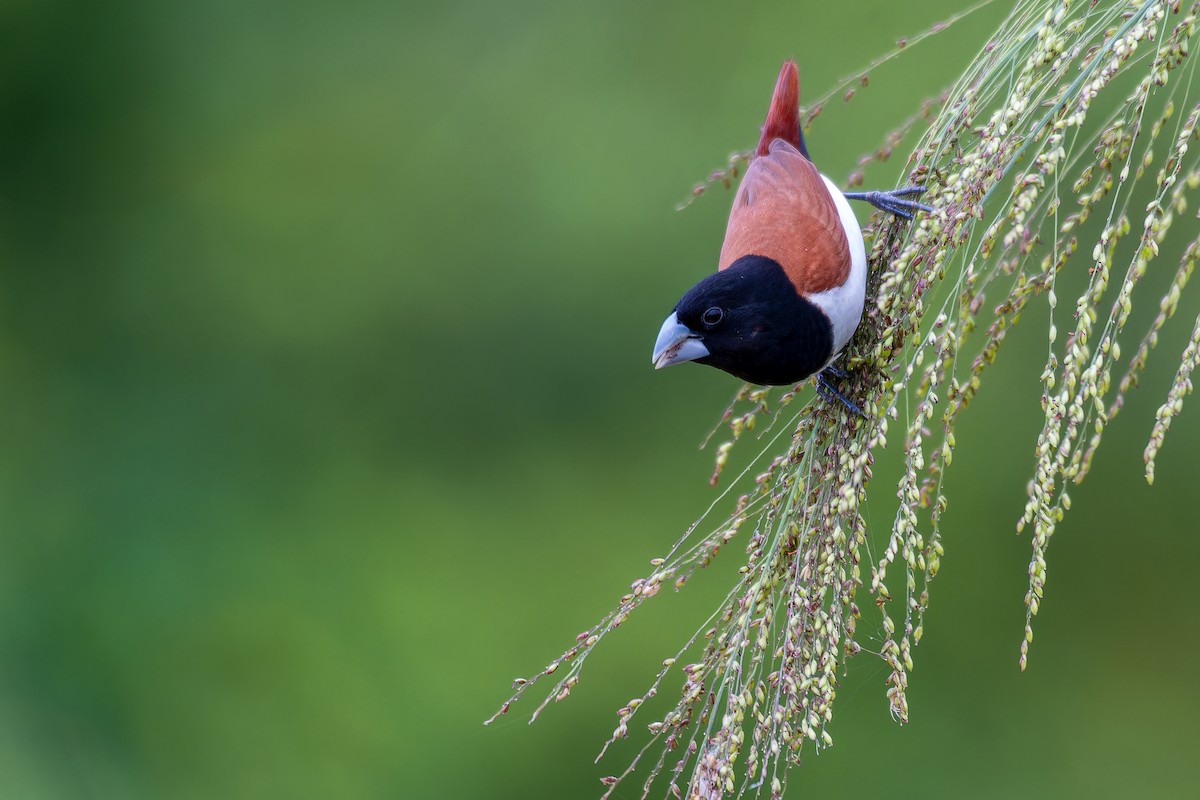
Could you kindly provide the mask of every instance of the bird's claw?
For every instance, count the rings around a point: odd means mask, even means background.
[[[902,189],[887,191],[874,191],[851,193],[844,193],[848,199],[861,200],[867,202],[881,210],[907,220],[913,219],[914,213],[918,210],[929,214],[933,211],[932,207],[906,198],[920,195],[926,190],[922,186],[910,186]]]
[[[866,416],[859,407],[837,390],[832,384],[827,376],[828,374],[838,378],[847,378],[847,373],[833,366],[828,366],[816,375],[816,392],[827,401],[838,400],[849,412],[865,419]]]

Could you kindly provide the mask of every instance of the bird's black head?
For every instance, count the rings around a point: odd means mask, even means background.
[[[751,383],[770,385],[791,384],[805,379],[825,365],[832,356],[833,332],[829,318],[818,307],[798,294],[778,263],[765,257],[752,255],[741,258],[726,269],[706,277],[684,295],[662,327],[652,356],[656,368],[689,360],[716,367]]]

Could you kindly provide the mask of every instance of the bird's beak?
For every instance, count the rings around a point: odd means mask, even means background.
[[[696,360],[708,356],[709,352],[702,342],[700,336],[678,321],[677,315],[673,312],[665,321],[658,335],[654,348],[652,359],[655,368],[659,369],[673,364]]]

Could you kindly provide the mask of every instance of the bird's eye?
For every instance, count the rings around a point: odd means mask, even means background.
[[[710,307],[701,315],[701,320],[705,326],[710,327],[715,326],[721,322],[724,316],[724,311],[719,307]]]

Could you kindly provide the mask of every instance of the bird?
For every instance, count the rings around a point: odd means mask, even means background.
[[[933,210],[911,199],[925,190],[916,186],[890,191],[844,193],[811,162],[800,127],[798,66],[789,59],[781,67],[757,146],[734,197],[716,272],[702,279],[684,294],[660,328],[651,358],[655,369],[690,361],[715,367],[745,381],[763,385],[797,384],[816,374],[818,391],[861,415],[860,409],[837,391],[829,377],[846,377],[833,363],[859,326],[864,307],[867,263],[862,231],[848,200],[863,200],[882,210],[910,220],[915,212]]]

